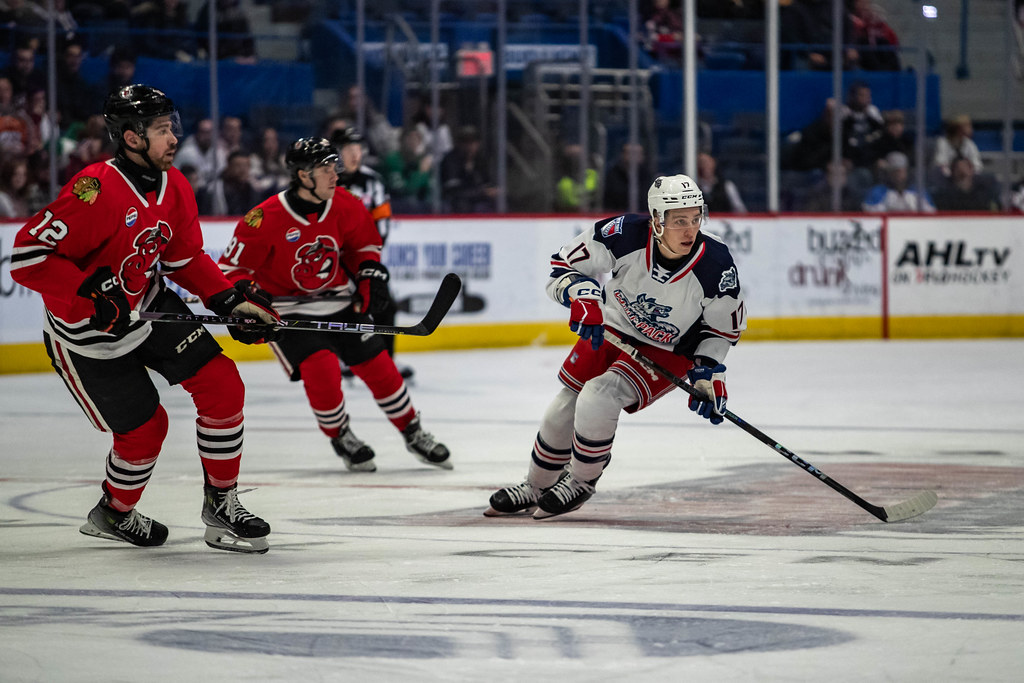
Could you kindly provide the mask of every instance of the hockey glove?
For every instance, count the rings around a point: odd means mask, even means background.
[[[108,265],[99,268],[83,282],[77,291],[77,295],[91,299],[94,305],[95,313],[89,320],[91,327],[97,330],[119,336],[127,332],[130,322],[130,305],[117,277]]]
[[[248,280],[240,280],[235,283],[233,288],[214,294],[207,303],[208,308],[219,315],[255,318],[267,324],[229,326],[228,330],[232,338],[244,344],[258,344],[274,341],[280,337],[280,330],[274,326],[282,320],[272,307],[272,296]]]
[[[713,366],[696,365],[686,374],[692,386],[705,398],[697,398],[691,395],[689,399],[689,408],[716,425],[722,422],[726,411],[727,393],[725,382],[725,375],[726,367],[720,363]]]
[[[358,306],[357,311],[373,315],[379,315],[387,310],[390,297],[388,289],[389,273],[384,265],[376,261],[366,260],[361,263],[357,274]]]
[[[597,350],[603,342],[604,330],[601,306],[601,290],[595,281],[588,279],[577,282],[568,288],[567,294],[571,297],[569,327],[573,332],[577,332],[581,339],[590,339],[593,349]]]

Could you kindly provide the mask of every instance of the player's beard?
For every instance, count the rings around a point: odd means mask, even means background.
[[[170,169],[173,163],[176,153],[176,147],[173,147],[166,150],[160,158],[153,158],[150,154],[149,157],[154,167],[161,171],[166,171]]]

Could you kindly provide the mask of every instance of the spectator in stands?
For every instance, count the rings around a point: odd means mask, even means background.
[[[402,130],[399,149],[386,156],[382,164],[381,173],[391,191],[393,211],[397,214],[426,213],[430,207],[432,179],[433,155],[425,151],[421,133],[416,126],[410,126]]]
[[[362,109],[365,123],[364,128],[366,132],[365,138],[369,149],[363,160],[366,164],[372,167],[379,166],[380,162],[385,156],[398,148],[399,132],[373,104],[364,94],[361,88],[357,85],[351,85],[345,92],[343,101],[337,115],[352,123],[339,130],[344,130],[355,125],[358,120],[360,108]],[[329,140],[334,131],[330,131],[325,137]]]
[[[681,58],[681,48],[683,37],[683,24],[681,12],[678,3],[670,3],[670,0],[652,0],[650,12],[644,17],[645,45],[646,49],[655,57],[661,60],[678,63]]]
[[[110,54],[106,93],[109,93],[129,85],[135,84],[136,56],[134,49],[118,44]]]
[[[937,210],[927,192],[920,194],[916,188],[909,185],[909,158],[900,152],[892,152],[885,158],[885,182],[871,188],[865,197],[862,207],[865,212],[879,213],[904,212],[914,212],[933,213]]]
[[[1013,211],[1024,213],[1024,180],[1021,180],[1012,187],[1007,202],[1007,209]]]
[[[218,140],[218,144],[226,155],[238,151],[247,151],[244,139],[244,129],[242,120],[236,116],[225,116],[221,122],[220,132]]]
[[[794,46],[790,49],[783,49],[780,61],[783,69],[831,70],[832,66],[832,54],[831,50],[833,17],[832,0],[792,0],[788,3],[780,7],[780,43],[783,47]],[[843,45],[851,43],[849,22],[845,20],[843,28]]]
[[[23,156],[27,154],[29,143],[28,137],[29,133],[27,124],[14,101],[13,88],[9,78],[3,75],[0,79],[0,154],[4,159],[8,156]]]
[[[609,168],[605,178],[603,196],[603,208],[608,211],[623,213],[630,210],[629,184],[631,165],[635,164],[637,168],[637,196],[634,206],[639,212],[645,205],[646,199],[644,195],[645,190],[643,186],[647,179],[655,175],[646,160],[644,147],[640,144],[624,142],[614,165]]]
[[[136,46],[139,53],[153,58],[186,62],[194,61],[197,51],[195,29],[189,20],[187,3],[180,0],[147,0],[134,7],[131,11],[132,26],[136,29]],[[208,32],[204,25],[202,33]]]
[[[260,144],[258,150],[250,155],[251,168],[250,173],[251,181],[262,200],[267,198],[287,188],[290,182],[290,174],[286,166],[284,153],[281,149],[277,130],[272,127],[264,127],[260,135]]]
[[[781,164],[784,169],[796,171],[804,171],[823,170],[832,158],[832,140],[836,102],[834,98],[828,98],[819,116],[805,127],[788,135],[786,139]]]
[[[951,175],[952,161],[958,157],[967,158],[973,164],[976,175],[983,172],[983,164],[979,149],[972,139],[973,133],[973,127],[970,117],[966,115],[960,115],[946,122],[944,126],[944,135],[936,140],[933,158],[933,168],[946,178]]]
[[[900,109],[883,112],[883,129],[880,136],[875,140],[871,147],[870,156],[876,177],[881,179],[879,164],[890,153],[896,151],[903,153],[909,158],[913,158],[915,145],[914,136],[906,130],[904,113]]]
[[[100,94],[82,77],[80,70],[84,55],[84,47],[78,40],[70,40],[65,43],[61,51],[61,58],[57,65],[57,109],[59,114],[61,127],[66,129],[77,123],[81,124],[93,113],[99,109]]]
[[[875,160],[872,154],[873,148],[882,135],[884,127],[883,119],[880,111],[872,102],[872,93],[869,85],[863,81],[857,81],[850,86],[846,103],[841,111],[843,157],[850,160],[855,168],[870,170]]]
[[[354,127],[354,121],[340,114],[333,114],[327,118],[321,127],[320,136],[329,141],[341,135],[346,131]]]
[[[37,86],[30,90],[26,98],[23,109],[19,109],[19,116],[25,121],[27,129],[27,145],[25,153],[30,159],[41,156],[48,158],[48,151],[51,138],[60,136],[60,131],[56,122],[49,115],[45,86]],[[58,154],[62,157],[71,150],[65,148],[63,141],[58,143]]]
[[[831,212],[833,207],[833,187],[840,187],[839,204],[839,212],[852,213],[861,212],[864,195],[864,190],[850,185],[846,162],[837,163],[829,161],[825,175],[809,189],[797,205],[796,210],[805,212],[818,213]]]
[[[240,63],[255,63],[256,59],[255,43],[249,19],[239,0],[217,0],[216,28],[218,36],[217,47],[217,59],[232,59]],[[199,44],[204,59],[209,53],[209,44],[206,38],[208,31],[210,11],[209,0],[201,8],[197,16],[194,30],[200,35]]]
[[[965,157],[956,157],[951,164],[951,174],[935,192],[935,206],[940,211],[989,211],[996,212],[1000,210],[999,196],[993,185],[977,177],[973,163]]]
[[[697,182],[702,192],[709,211],[715,214],[724,213],[743,214],[747,213],[747,209],[734,182],[720,175],[718,171],[716,158],[707,153],[699,153],[697,159]]]
[[[497,189],[492,180],[489,162],[482,154],[482,142],[477,128],[473,126],[463,126],[457,133],[454,149],[443,158],[440,170],[442,193],[446,211],[457,213],[491,213],[495,211],[495,199],[497,195]]]
[[[226,167],[217,180],[200,190],[197,194],[200,215],[241,216],[260,201],[259,194],[250,181],[251,164],[248,153],[238,150],[229,154]]]
[[[103,116],[98,114],[93,114],[87,120],[79,132],[77,144],[69,156],[68,163],[64,168],[62,174],[62,182],[67,182],[76,174],[90,164],[112,158],[115,150],[112,145]]]
[[[558,179],[556,185],[554,203],[555,211],[574,212],[583,209],[594,209],[598,198],[600,176],[593,163],[589,164],[585,171],[583,183],[580,180],[582,151],[582,144],[571,142],[562,146],[558,159],[557,166]]]
[[[434,138],[431,94],[427,93],[421,96],[418,108],[412,118],[412,122],[418,130],[422,139],[423,151],[442,159],[454,146],[451,130],[446,120],[444,106],[439,106],[438,111],[437,135],[436,146]]]
[[[214,182],[227,163],[226,154],[219,145],[215,148],[213,144],[214,123],[209,117],[197,121],[195,132],[184,140],[180,145],[174,160],[174,166],[180,169],[186,165],[190,165],[197,169],[199,186],[193,186],[196,191]]]
[[[45,88],[47,80],[44,72],[36,66],[36,50],[32,43],[23,39],[15,48],[5,74],[9,78],[12,85],[15,106],[22,106],[29,91],[38,88]]]
[[[0,37],[6,42],[12,38],[19,40],[30,35],[46,32],[47,18],[45,3],[41,5],[30,0],[7,0],[0,3]]]
[[[850,43],[856,47],[848,51],[847,68],[874,71],[897,71],[901,69],[899,54],[899,40],[895,32],[885,20],[879,7],[871,0],[853,0],[849,3]]]
[[[0,163],[0,218],[26,218],[33,215],[43,204],[42,194],[37,185],[31,181],[27,161],[23,156],[5,155]]]
[[[763,0],[697,0],[696,11],[698,17],[704,19],[760,19],[764,17],[764,9]],[[784,0],[783,4],[789,1]]]

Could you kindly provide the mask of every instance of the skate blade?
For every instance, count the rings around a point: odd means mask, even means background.
[[[489,508],[482,513],[486,517],[498,517],[522,515],[527,515],[532,513],[536,508],[536,506],[532,506],[515,512],[504,512],[496,510],[492,507],[487,507]]]
[[[79,530],[82,534],[94,537],[117,541],[124,542],[128,542],[117,536],[104,532],[89,521],[81,526]]]
[[[205,543],[211,548],[236,552],[255,554],[264,554],[270,549],[266,537],[248,538],[241,538],[224,529],[217,527],[208,526],[204,536]]]
[[[447,470],[452,470],[453,466],[449,458],[439,462],[435,462],[428,459],[416,453],[416,458],[425,464],[442,469]]]
[[[349,460],[343,458],[346,467],[349,471],[356,472],[375,472],[377,469],[373,459],[358,463],[353,463]]]
[[[536,520],[541,520],[566,514],[577,510],[582,507],[582,502],[581,504],[563,512],[548,512],[539,507],[536,510],[533,514],[533,518]]]

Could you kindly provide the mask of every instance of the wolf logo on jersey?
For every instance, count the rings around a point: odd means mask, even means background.
[[[163,221],[158,221],[156,226],[145,229],[139,233],[133,243],[137,252],[129,256],[122,262],[120,270],[120,278],[123,287],[126,292],[133,295],[140,294],[146,290],[149,285],[152,275],[152,268],[165,248],[171,237],[170,225]]]
[[[673,343],[679,334],[680,330],[677,326],[658,319],[668,317],[672,310],[671,306],[660,304],[653,298],[644,293],[640,293],[635,301],[630,302],[622,291],[617,289],[614,294],[617,301],[623,309],[633,326],[646,337],[654,341],[662,343]]]
[[[338,269],[339,247],[332,237],[320,235],[314,242],[303,245],[296,250],[296,263],[292,269],[292,276],[295,283],[302,289],[306,291],[316,291],[334,280]]]

